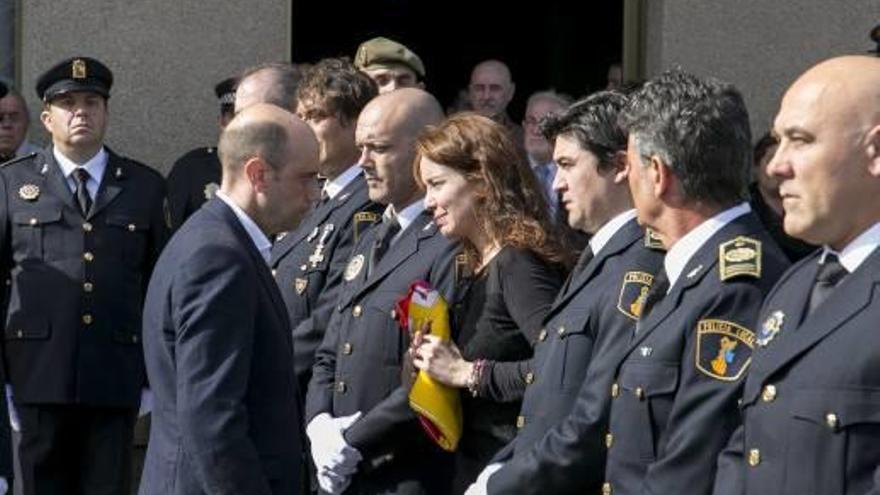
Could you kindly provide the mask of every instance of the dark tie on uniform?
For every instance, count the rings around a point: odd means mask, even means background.
[[[836,255],[832,253],[828,253],[825,258],[824,262],[820,266],[810,294],[808,309],[806,316],[812,314],[827,298],[835,288],[849,272],[843,266]]]
[[[369,276],[386,252],[394,236],[400,231],[401,227],[396,217],[383,216],[382,223],[377,229],[377,233],[371,249],[369,262],[367,270],[367,276]]]
[[[86,186],[90,176],[89,172],[83,168],[75,168],[72,174],[76,185],[75,196],[77,202],[83,215],[87,215],[92,205],[92,201]]]
[[[668,278],[665,269],[656,274],[651,287],[646,295],[644,303],[642,307],[640,319],[644,320],[651,310],[667,293],[670,286]]]

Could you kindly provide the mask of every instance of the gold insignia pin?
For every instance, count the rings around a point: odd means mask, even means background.
[[[761,241],[745,236],[739,236],[734,239],[723,243],[719,247],[719,273],[721,281],[740,276],[750,276],[756,278],[761,278],[762,256],[762,246]]]
[[[21,198],[27,201],[34,201],[38,198],[40,194],[40,190],[38,186],[33,184],[26,184],[21,186],[18,192]]]
[[[119,167],[118,166],[115,170],[115,178],[118,179],[122,178],[123,174],[122,169]]]
[[[665,250],[662,240],[658,234],[650,228],[645,229],[644,243],[645,247],[650,249],[661,250]]]
[[[212,199],[216,194],[219,189],[219,185],[213,182],[212,182],[205,185],[204,190],[204,195],[206,200]]]
[[[81,59],[76,59],[72,62],[71,71],[71,77],[74,79],[83,79],[87,78],[87,66],[85,61]]]
[[[380,217],[377,213],[366,211],[361,211],[354,214],[353,218],[354,226],[354,240],[356,243],[359,238],[360,234],[364,229],[361,226],[362,223],[368,223],[372,225],[379,221]]]
[[[344,277],[345,281],[350,281],[357,277],[363,267],[365,259],[364,254],[358,254],[350,259],[350,260],[344,271]]]
[[[294,284],[294,288],[297,294],[301,295],[306,289],[308,284],[308,280],[304,278],[296,278]]]

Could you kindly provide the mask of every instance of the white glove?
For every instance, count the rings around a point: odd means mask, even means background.
[[[140,407],[139,405],[138,417],[142,417],[145,416],[151,412],[153,408],[153,394],[149,388],[143,388],[141,394]]]
[[[479,475],[474,483],[469,486],[464,495],[487,495],[487,487],[489,479],[492,475],[503,467],[503,463],[494,463],[488,465]]]
[[[5,385],[5,390],[9,420],[10,426],[13,431],[17,432],[21,432],[20,424],[20,420],[17,413],[13,403],[13,394],[12,387],[9,383]],[[0,491],[0,495],[6,492],[4,491]]]
[[[313,418],[306,428],[306,432],[311,444],[311,454],[317,468],[317,473],[320,481],[322,474],[332,473],[334,478],[348,478],[356,472],[358,464],[362,459],[360,452],[346,443],[342,433],[361,417],[362,413],[358,412],[353,415],[335,418],[326,413],[322,413]]]
[[[330,494],[331,495],[339,495],[343,493],[346,488],[351,484],[351,476],[346,476],[338,475],[330,471],[317,472],[317,481],[322,491]]]

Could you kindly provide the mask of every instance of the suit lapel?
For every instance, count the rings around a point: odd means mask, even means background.
[[[873,297],[874,287],[880,280],[880,248],[868,257],[855,273],[848,275],[813,314],[807,316],[805,321],[795,330],[789,330],[790,334],[781,338],[776,346],[770,345],[761,356],[760,377],[769,375],[783,367],[822,340],[867,306]],[[810,291],[816,269],[808,271],[814,275],[803,285],[807,286],[806,294],[794,300],[803,308]],[[833,307],[833,312],[827,309]]]
[[[37,172],[43,175],[48,190],[67,205],[79,212],[81,208],[74,202],[74,194],[70,189],[61,169],[60,165],[55,161],[51,146],[41,151],[41,155],[42,160],[37,160]]]
[[[122,191],[124,187],[124,182],[128,174],[128,165],[117,155],[108,149],[108,161],[94,201],[91,209],[86,217],[87,219],[91,219],[110,204]]]

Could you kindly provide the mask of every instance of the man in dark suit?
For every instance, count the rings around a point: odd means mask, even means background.
[[[40,119],[53,138],[50,148],[7,163],[0,172],[0,268],[3,280],[9,280],[9,303],[5,309],[4,369],[21,423],[20,459],[25,493],[70,493],[109,494],[128,493],[130,481],[132,430],[145,379],[141,345],[141,308],[147,281],[168,233],[163,212],[164,180],[150,168],[117,155],[103,145],[112,72],[99,61],[83,56],[61,62],[38,78],[37,92],[44,104]]]
[[[318,352],[307,399],[307,430],[321,488],[328,493],[365,493],[448,494],[450,456],[429,440],[408,402],[408,387],[402,383],[402,363],[410,341],[396,321],[394,307],[416,280],[425,280],[451,301],[453,283],[455,246],[440,234],[425,207],[412,171],[415,137],[425,126],[442,121],[442,109],[433,97],[420,89],[404,88],[378,96],[363,109],[357,123],[356,140],[362,152],[360,162],[366,177],[370,199],[387,206],[381,225],[373,228],[359,240],[344,271],[340,295]]]
[[[779,148],[767,170],[778,179],[785,212],[784,225],[786,234],[823,247],[788,271],[767,298],[761,311],[752,366],[745,385],[742,401],[743,423],[720,458],[714,494],[833,494],[880,494],[880,335],[877,331],[880,315],[880,141],[880,58],[861,56],[830,59],[806,71],[785,94],[772,131],[779,139]]]
[[[217,197],[204,205],[172,238],[159,260],[147,294],[144,312],[144,348],[147,370],[155,398],[152,427],[140,494],[147,495],[243,494],[298,494],[301,465],[300,401],[293,369],[289,324],[279,292],[269,270],[270,235],[293,228],[317,196],[316,171],[317,143],[311,130],[293,114],[272,105],[257,104],[238,114],[222,133],[219,147],[224,176]]]
[[[380,205],[370,201],[363,173],[358,162],[359,154],[354,135],[357,118],[362,108],[378,93],[372,80],[344,59],[326,59],[319,62],[308,71],[298,87],[297,113],[313,130],[319,143],[319,172],[325,179],[319,204],[296,229],[281,237],[273,246],[271,264],[290,318],[295,351],[294,369],[302,391],[306,392],[314,361],[314,354],[323,337],[325,328],[335,305],[343,279],[343,272],[357,238],[380,218]]]
[[[167,177],[168,201],[172,227],[176,229],[205,202],[213,198],[219,186],[221,175],[221,167],[216,147],[209,146],[193,149],[175,161]],[[237,78],[228,78],[217,84],[213,90],[220,103],[219,126],[222,131],[234,115],[234,106]]]
[[[670,71],[649,82],[631,96],[621,120],[629,132],[628,143],[629,182],[640,221],[654,231],[667,249],[663,270],[655,280],[631,341],[613,366],[614,383],[604,392],[611,395],[609,426],[605,443],[608,450],[602,493],[626,494],[661,493],[709,494],[715,472],[715,459],[739,421],[737,403],[754,344],[754,324],[762,299],[789,263],[746,203],[751,157],[749,122],[743,98],[733,86],[718,81],[704,80],[680,71]]]
[[[497,363],[486,373],[480,388],[504,388],[507,382],[526,384],[515,440],[498,453],[472,489],[472,493],[553,494],[570,492],[595,493],[601,484],[600,466],[604,464],[604,437],[607,427],[608,389],[611,385],[613,368],[607,364],[616,360],[627,344],[655,274],[661,269],[663,254],[638,225],[627,182],[626,161],[626,135],[616,121],[626,100],[622,94],[600,91],[543,121],[542,131],[553,146],[553,158],[559,166],[553,184],[571,227],[592,236],[569,280],[547,314],[535,348],[535,358],[525,363]],[[577,417],[586,424],[576,429],[556,427],[568,415],[577,398],[592,394],[588,412]]]

